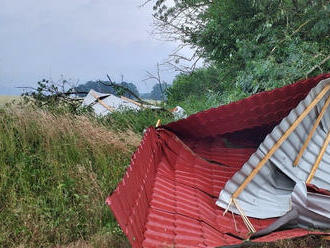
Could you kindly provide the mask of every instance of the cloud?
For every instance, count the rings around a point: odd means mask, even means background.
[[[141,83],[145,76],[145,70],[153,70],[156,63],[165,60],[167,56],[174,48],[176,44],[158,41],[150,35],[152,21],[151,16],[151,6],[143,8],[138,8],[139,1],[125,0],[58,0],[54,1],[36,0],[2,0],[2,6],[0,10],[0,94],[19,93],[14,87],[24,85],[32,85],[39,80],[46,77],[57,79],[62,75],[82,82],[99,78],[104,79],[107,73],[118,79],[122,73],[126,80],[137,83],[140,91],[147,91],[151,89],[152,85]],[[170,81],[174,74],[169,72],[164,72],[164,78]]]

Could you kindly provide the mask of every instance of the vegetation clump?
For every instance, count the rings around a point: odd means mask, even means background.
[[[16,247],[21,244],[25,247],[48,247],[60,244],[69,244],[78,240],[88,242],[93,245],[100,244],[105,247],[125,247],[127,243],[104,201],[107,196],[114,189],[121,178],[129,163],[131,154],[139,143],[141,136],[128,129],[124,131],[114,131],[87,117],[68,114],[55,114],[48,111],[25,108],[13,108],[0,111],[0,194],[0,247]]]

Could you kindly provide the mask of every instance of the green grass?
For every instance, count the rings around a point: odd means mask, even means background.
[[[174,107],[178,105],[185,109],[186,113],[189,115],[205,110],[216,107],[236,101],[249,96],[249,95],[245,94],[240,91],[236,90],[227,90],[229,91],[224,91],[216,93],[217,92],[210,91],[205,94],[199,95],[200,96],[194,95],[190,95],[186,97],[185,98],[185,99],[181,101],[169,102],[169,107]]]
[[[84,241],[94,247],[126,247],[127,243],[109,210],[105,204],[105,197],[114,190],[129,163],[131,154],[140,140],[140,136],[131,131],[119,132],[114,132],[83,116],[61,115],[54,115],[47,112],[29,109],[17,110],[1,110],[0,120],[0,247],[16,247],[20,245],[24,247],[50,247]]]
[[[166,124],[174,120],[173,116],[169,111],[146,109],[141,111],[130,110],[123,112],[115,112],[103,118],[98,119],[99,123],[117,131],[132,130],[136,133],[141,134],[146,127],[152,126],[156,125],[158,119],[161,119],[161,124]]]

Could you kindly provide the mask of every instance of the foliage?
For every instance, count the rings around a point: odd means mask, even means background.
[[[179,74],[174,80],[172,86],[167,89],[167,95],[169,103],[174,103],[177,101],[181,101],[185,99],[189,96],[192,95],[196,96],[200,96],[209,92],[210,91],[218,92],[222,90],[221,80],[219,77],[219,70],[215,67],[211,67],[205,68],[198,69],[190,74]]]
[[[226,0],[220,1],[198,0],[194,1],[186,0],[178,0],[173,2],[169,0],[155,0],[153,9],[156,23],[156,30],[170,38],[180,40],[183,44],[194,48],[200,57],[209,64],[210,68],[197,70],[197,75],[201,76],[204,70],[206,80],[212,80],[219,85],[213,87],[222,94],[227,88],[233,91],[235,95],[248,95],[288,84],[301,78],[329,71],[330,67],[330,42],[329,38],[330,16],[330,2],[326,0],[315,1],[311,0],[268,0],[264,1],[258,0]],[[211,88],[208,82],[196,82],[196,73],[184,74],[177,77],[173,84],[173,88],[169,90],[169,100],[181,100],[188,95],[196,95],[200,87],[202,92]]]
[[[137,88],[134,83],[121,82],[119,85],[124,87],[128,89],[134,93],[135,95],[139,96],[139,92]],[[124,90],[123,89],[125,88],[122,88],[122,92],[118,92],[117,90],[117,93],[118,95],[123,96],[130,98],[135,98],[133,97],[135,96],[130,93]]]
[[[168,105],[172,106],[176,106],[178,105],[182,107],[186,110],[187,114],[191,114],[214,107],[217,107],[222,104],[226,104],[243,98],[248,96],[249,94],[245,92],[242,88],[230,83],[223,81],[223,70],[221,70],[216,67],[208,67],[206,68],[200,68],[189,74],[181,74],[177,76],[173,82],[173,85],[167,90],[168,100]]]
[[[218,107],[220,105],[225,104],[242,99],[242,98],[247,97],[247,94],[240,90],[231,88],[225,88],[227,89],[220,92],[209,90],[205,92],[201,92],[201,95],[190,94],[181,100],[177,100],[172,98],[168,101],[168,106],[171,107],[179,106],[183,108],[186,112],[189,115],[205,110],[212,108]]]
[[[67,80],[61,80],[58,82],[54,82],[49,80],[43,79],[37,83],[37,88],[28,88],[32,90],[22,94],[23,98],[23,105],[29,104],[34,106],[40,108],[46,109],[58,112],[68,112],[75,113],[79,112],[79,108],[81,104],[81,100],[72,96],[76,95],[77,92],[71,85]]]
[[[159,118],[165,124],[173,120],[173,116],[167,111],[147,109],[139,112],[131,110],[122,112],[116,112],[103,118],[96,118],[88,113],[77,115],[68,111],[56,110],[54,106],[49,109],[14,105],[1,110],[0,119],[0,218],[4,224],[0,225],[0,247],[15,247],[22,245],[29,247],[52,247],[57,245],[76,244],[78,248],[84,240],[84,245],[92,247],[129,247],[125,238],[108,208],[104,203],[105,198],[116,186],[122,177],[132,153],[141,140],[141,135],[144,129],[156,123]]]
[[[102,93],[106,93],[113,94],[118,96],[122,96],[122,95],[129,98],[135,97],[128,92],[123,90],[123,88],[118,89],[114,87],[109,84],[109,81],[95,80],[97,81],[89,81],[84,84],[81,84],[76,87],[75,88],[76,91],[81,92],[88,92],[92,89],[93,89],[98,92]],[[139,96],[139,93],[137,87],[132,83],[124,82],[124,81],[120,83],[119,84],[115,83],[114,84],[122,86],[130,90],[138,96]],[[80,96],[85,96],[85,94],[80,94]]]
[[[178,106],[182,107],[188,115],[190,115],[210,108],[217,107],[219,106],[220,96],[217,94],[213,92],[209,92],[200,96],[194,95],[189,95],[187,98],[172,105],[173,107]]]
[[[98,119],[102,124],[110,127],[114,130],[123,131],[128,129],[140,134],[144,131],[147,127],[155,125],[158,119],[161,119],[162,124],[166,124],[174,120],[173,116],[170,112],[163,110],[144,109],[140,111],[130,110],[125,111],[121,112],[115,112],[103,118]]]

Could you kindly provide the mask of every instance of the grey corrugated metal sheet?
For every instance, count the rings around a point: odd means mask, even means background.
[[[97,103],[97,101],[93,95],[94,94],[98,96],[99,97],[103,97],[101,98],[109,96],[112,94],[107,94],[94,91],[96,90],[91,89],[88,94],[84,99],[82,105],[84,106],[88,106],[92,104]]]
[[[105,107],[97,101],[97,99],[92,95],[95,95],[100,98],[101,98],[104,103],[105,104],[110,107],[118,111],[130,109],[135,110],[139,110],[142,108],[141,107],[135,104],[130,102],[111,94],[106,94],[97,92],[92,89],[84,99],[82,105],[82,106],[86,107],[87,106],[91,106],[93,109],[96,115],[103,116],[104,116],[110,113],[110,111]],[[159,109],[161,108],[156,106],[150,105],[143,105],[143,108]]]
[[[326,229],[330,229],[330,196],[312,192],[307,191],[305,183],[299,181],[296,185],[292,194],[292,209],[296,209],[298,213],[297,218],[290,223],[293,227],[298,226],[303,228]]]
[[[318,192],[308,192],[305,182],[298,182],[294,188],[292,194],[291,198],[292,204],[292,208],[284,215],[278,219],[270,225],[264,229],[257,232],[253,234],[253,238],[266,235],[279,229],[288,228],[294,228],[298,227],[302,228],[325,229],[330,229],[330,195],[325,194],[321,194]]]
[[[307,137],[325,101],[329,97],[330,93],[329,91],[312,111],[308,115],[275,153],[237,198],[237,201],[247,216],[259,218],[265,218],[278,217],[284,215],[290,208],[291,205],[290,198],[296,182],[306,181],[311,169],[322,146],[329,129],[330,113],[328,109],[307,148],[297,167],[293,167],[293,162]],[[280,124],[268,135],[258,149],[244,165],[240,171],[236,173],[221,192],[217,204],[223,208],[227,208],[232,195],[243,182],[269,150],[292,124],[311,102],[319,92],[323,89],[326,84],[330,84],[330,78],[320,82],[296,108],[292,110],[288,116],[282,120]],[[328,146],[314,178],[311,183],[321,188],[330,189],[330,147]],[[229,210],[238,213],[237,209],[232,205]]]

